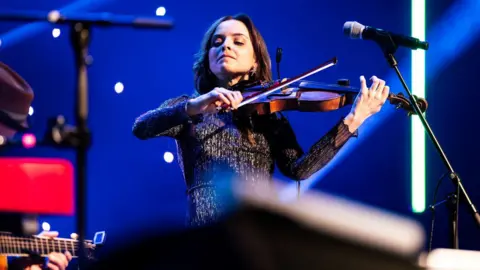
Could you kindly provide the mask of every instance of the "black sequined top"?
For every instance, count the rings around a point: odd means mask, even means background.
[[[356,136],[356,132],[352,134],[341,120],[323,137],[318,141],[305,153],[299,145],[295,135],[287,119],[280,114],[242,118],[235,117],[232,112],[221,113],[199,117],[189,117],[185,110],[185,105],[190,96],[184,95],[166,101],[157,108],[146,112],[136,119],[133,126],[133,134],[138,138],[143,140],[160,136],[167,136],[175,139],[177,143],[178,155],[178,160],[184,176],[187,189],[188,210],[187,219],[187,226],[197,226],[204,225],[217,220],[225,214],[229,206],[229,201],[219,187],[221,183],[234,177],[252,185],[269,185],[276,164],[280,171],[289,178],[296,180],[304,180],[320,169],[335,156],[338,151],[350,137]],[[243,127],[249,127],[250,133]]]

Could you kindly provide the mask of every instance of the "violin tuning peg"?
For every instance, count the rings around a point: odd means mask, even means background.
[[[350,80],[348,79],[339,79],[338,81],[337,79],[337,84],[341,86],[350,86]]]

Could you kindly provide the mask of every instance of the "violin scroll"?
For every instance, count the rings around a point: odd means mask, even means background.
[[[395,105],[397,109],[403,109],[407,111],[409,115],[416,114],[416,113],[410,100],[401,93],[397,94],[390,93],[388,99],[392,105]],[[415,95],[414,96],[417,102],[417,104],[423,114],[427,109],[428,107],[428,103],[425,98],[420,98]]]

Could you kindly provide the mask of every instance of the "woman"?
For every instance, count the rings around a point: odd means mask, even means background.
[[[355,136],[358,128],[367,118],[379,111],[388,96],[389,90],[384,81],[373,76],[371,88],[367,88],[365,78],[360,78],[362,90],[357,97],[350,113],[340,121],[323,137],[312,146],[308,152],[303,152],[288,121],[283,116],[275,114],[255,117],[240,117],[235,112],[242,99],[241,88],[257,81],[272,81],[271,64],[266,45],[261,35],[248,16],[242,14],[221,18],[212,24],[205,35],[193,67],[196,91],[192,96],[185,95],[167,100],[157,108],[149,111],[137,118],[133,126],[133,134],[141,140],[161,136],[173,137],[177,142],[179,161],[187,186],[188,206],[188,225],[195,226],[204,225],[217,220],[228,211],[228,201],[217,188],[226,179],[233,177],[255,186],[269,184],[276,164],[283,174],[295,180],[303,180],[315,173],[331,160],[350,137]],[[219,106],[227,107],[231,110],[216,112]]]

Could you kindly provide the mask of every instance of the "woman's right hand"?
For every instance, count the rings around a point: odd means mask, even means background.
[[[225,103],[228,109],[237,109],[239,104],[243,101],[243,97],[240,91],[232,91],[222,88],[217,87],[211,91],[188,101],[186,108],[187,113],[191,116],[200,114],[213,113],[217,111],[217,108],[222,107]]]

